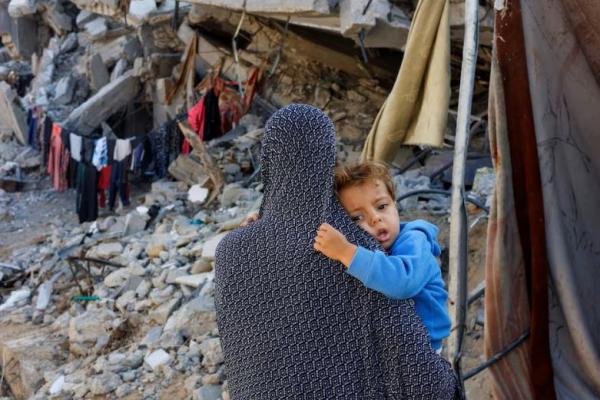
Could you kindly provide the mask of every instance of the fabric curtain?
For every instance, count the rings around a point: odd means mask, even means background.
[[[366,140],[362,155],[363,159],[391,162],[401,145],[419,145],[442,146],[445,132],[450,95],[450,49],[449,4],[448,0],[419,0],[410,29],[404,55],[397,78],[391,92],[379,112]]]
[[[598,133],[600,122],[600,96],[598,60],[600,45],[598,22],[594,17],[600,15],[600,2],[584,0],[537,0],[522,2],[523,21],[528,70],[544,200],[544,212],[551,284],[550,297],[550,344],[557,397],[563,399],[597,399],[600,393],[600,311],[598,313],[600,272],[598,265],[600,250],[600,214],[597,209],[600,201],[600,140]]]

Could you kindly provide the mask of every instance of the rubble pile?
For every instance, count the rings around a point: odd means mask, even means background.
[[[0,394],[20,399],[157,398],[229,399],[214,305],[214,251],[222,237],[260,207],[263,192],[260,177],[260,143],[266,118],[279,107],[295,102],[310,103],[320,108],[336,123],[339,163],[358,161],[363,141],[394,80],[414,7],[411,1],[375,1],[366,12],[353,1],[283,1],[279,2],[212,0],[181,4],[171,0],[92,1],[84,0],[13,0],[0,4],[0,172],[0,355]],[[144,136],[172,122],[192,147],[169,162],[165,176],[139,177],[128,204],[115,211],[102,210],[95,222],[78,223],[74,214],[75,192],[52,192],[40,143],[31,127],[31,115],[40,112],[81,135],[129,131]],[[398,196],[409,195],[398,203],[402,211],[448,215],[449,191],[452,150],[417,149],[428,153],[416,160],[410,149],[395,163],[393,171]],[[181,117],[196,104],[207,86],[234,83],[238,90],[227,94],[245,108],[230,124],[220,137],[202,140]],[[473,157],[467,182],[472,196],[485,205],[493,185],[493,173],[481,158]],[[460,4],[452,1],[452,27],[460,30]],[[358,45],[360,32],[369,60],[365,63]],[[482,30],[486,30],[487,13],[482,5]],[[9,236],[10,247],[1,241]]]

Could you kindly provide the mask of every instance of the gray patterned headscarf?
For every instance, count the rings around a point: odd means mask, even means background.
[[[326,258],[313,250],[313,240],[320,223],[327,222],[342,232],[352,243],[376,250],[379,245],[351,221],[336,199],[334,192],[333,176],[335,160],[335,131],[330,119],[319,110],[307,105],[291,105],[276,112],[267,123],[263,140],[262,161],[264,189],[265,193],[259,221],[228,234],[216,249],[216,300],[218,325],[224,349],[226,370],[231,395],[233,400],[270,399],[452,399],[457,391],[456,379],[448,363],[432,351],[424,326],[416,315],[412,300],[394,302],[367,288],[343,271],[343,265]]]

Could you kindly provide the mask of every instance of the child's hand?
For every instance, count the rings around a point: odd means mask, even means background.
[[[347,267],[349,266],[356,250],[356,246],[347,241],[344,235],[327,223],[323,223],[318,229],[314,244],[314,249],[329,258],[343,263]]]
[[[254,222],[258,220],[258,213],[255,212],[253,213],[248,214],[240,224],[240,227],[245,227]]]

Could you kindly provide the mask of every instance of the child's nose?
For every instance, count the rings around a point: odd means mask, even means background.
[[[377,215],[378,214],[373,214],[371,218],[371,224],[374,225],[375,225],[381,221],[381,216]]]

